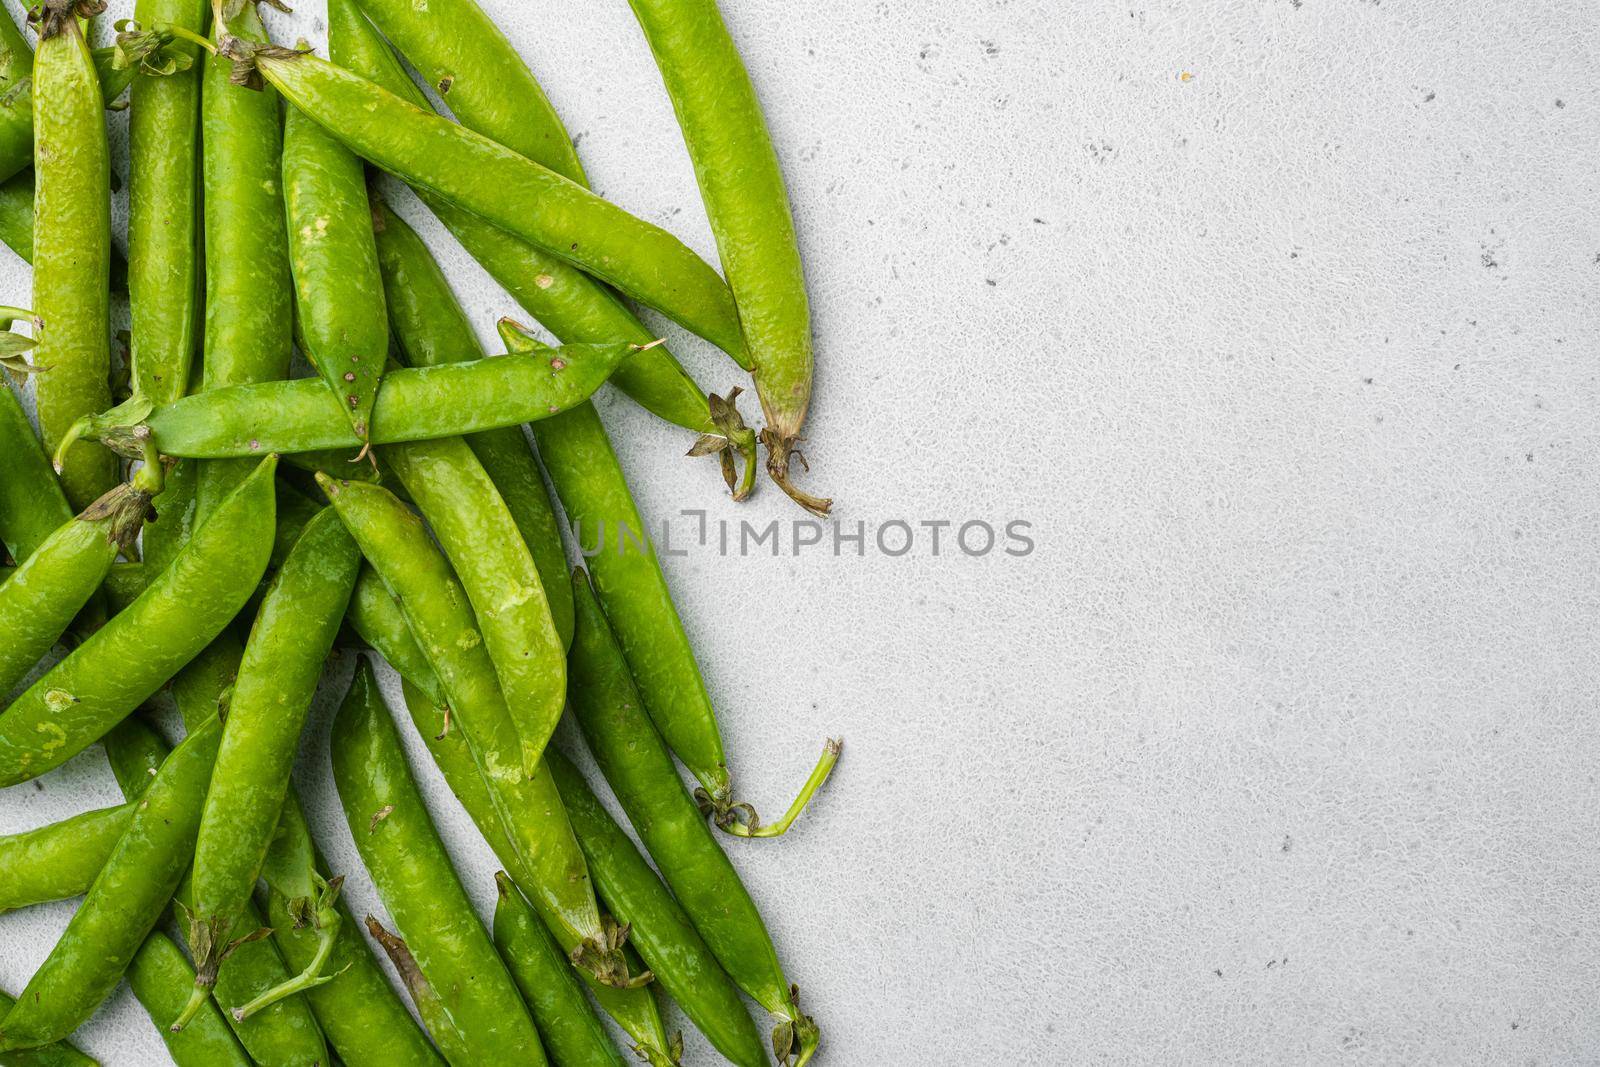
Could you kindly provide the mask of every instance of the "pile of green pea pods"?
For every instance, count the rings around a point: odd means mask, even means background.
[[[807,1063],[820,1038],[716,832],[766,838],[784,834],[831,772],[840,748],[832,741],[787,814],[770,824],[734,797],[715,714],[654,551],[601,552],[571,571],[561,525],[646,529],[590,397],[605,381],[694,436],[690,455],[716,456],[733,499],[751,494],[759,471],[811,512],[830,508],[790,479],[812,389],[811,327],[787,195],[756,96],[714,0],[630,0],[680,122],[721,256],[720,274],[673,236],[592,194],[570,137],[528,68],[475,0],[328,0],[328,58],[299,43],[272,42],[253,0],[137,0],[113,17],[102,0],[46,0],[27,16],[38,45],[0,16],[0,238],[34,267],[30,307],[2,307],[0,429],[0,788],[35,779],[98,745],[126,802],[0,839],[0,911],[82,896],[65,930],[25,988],[0,997],[0,1065],[93,1063],[67,1041],[125,978],[179,1065],[624,1064],[597,1005],[650,1065],[681,1063],[684,1042],[663,1021],[668,998],[732,1064]],[[354,678],[331,727],[331,772],[349,832],[387,914],[356,919],[302,812],[290,776],[315,692],[336,649],[357,649]],[[502,318],[503,354],[489,358],[429,249],[371,183],[377,170],[403,182],[559,347]],[[412,728],[503,867],[492,924],[475,914],[403,755]],[[705,393],[630,308],[646,305],[723,350],[752,377],[765,425],[747,428],[735,399]],[[106,108],[129,108],[127,257],[112,248]],[[551,738],[565,710],[649,855],[637,847]],[[374,681],[376,656],[401,675],[407,723],[396,720]],[[113,360],[111,306],[124,293],[131,313],[126,360]],[[157,700],[174,704],[186,736],[172,745],[149,713]],[[94,21],[115,18],[115,47],[90,49]],[[454,114],[443,118],[412,79],[402,56]],[[773,1017],[763,1037],[744,997]],[[296,349],[316,373],[291,379]]]

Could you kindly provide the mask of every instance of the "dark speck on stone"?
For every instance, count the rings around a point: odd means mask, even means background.
[[[985,281],[986,285],[993,287],[997,287],[997,280],[990,278],[986,278]]]
[[[1566,105],[1565,106],[1564,100],[1558,98],[1554,102],[1555,107],[1558,109],[1564,109]]]
[[[1433,102],[1436,98],[1436,93],[1433,91],[1428,91],[1423,98],[1423,102]]]

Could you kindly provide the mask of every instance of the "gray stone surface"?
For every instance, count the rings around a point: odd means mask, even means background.
[[[842,524],[910,522],[919,542],[905,557],[812,550],[729,558],[689,542],[696,520],[789,524],[799,514],[773,490],[738,508],[678,433],[613,396],[601,402],[645,511],[687,547],[669,574],[719,709],[740,794],[775,815],[830,733],[848,742],[836,781],[788,839],[729,845],[827,1038],[824,1065],[1118,1063],[1578,1063],[1598,1060],[1596,627],[1597,396],[1600,13],[1579,2],[1311,0],[745,2],[725,5],[764,100],[794,196],[814,298],[819,356],[809,484],[837,496]],[[626,5],[486,2],[547,85],[602,193],[715,255],[672,114]],[[357,910],[379,908],[337,815],[325,758],[332,682],[309,731],[298,780]],[[94,753],[40,782],[0,792],[0,832],[28,827],[115,798]],[[124,991],[81,1034],[84,1045],[111,1064],[160,1062],[158,1036]],[[488,915],[495,864],[418,749],[416,764],[473,895]],[[64,905],[0,918],[0,985],[20,987],[70,912]],[[931,520],[1031,522],[1031,555],[931,553]],[[432,225],[424,226],[485,335],[513,305]],[[666,330],[710,388],[740,381],[729,361]],[[321,3],[309,0],[273,30],[321,41]],[[6,259],[0,296],[25,303],[28,271]],[[715,1058],[691,1035],[689,1063]]]

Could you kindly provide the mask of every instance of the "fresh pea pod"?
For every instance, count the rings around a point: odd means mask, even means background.
[[[423,689],[431,703],[443,706],[447,699],[437,677],[422,650],[417,644],[400,609],[376,572],[369,566],[364,566],[358,578],[347,614],[348,619],[358,635],[403,677]]]
[[[173,1032],[167,1024],[184,1006],[185,990],[193,984],[194,973],[181,950],[163,934],[158,931],[151,934],[135,956],[127,975],[130,986],[159,1030],[169,1053],[177,1067],[250,1067],[251,1062],[215,1004],[207,1001],[199,1014],[180,1032]]]
[[[395,41],[461,109],[455,115],[464,124],[581,185],[588,185],[570,139],[527,67],[477,6],[455,0],[422,6],[376,0],[365,5]],[[478,262],[534,317],[563,340],[650,342],[652,334],[611,290],[579,269],[424,190],[419,191],[425,203]],[[749,494],[755,470],[756,437],[739,418],[731,396],[708,398],[664,345],[641,352],[615,373],[612,382],[653,414],[702,434],[692,454],[719,453],[736,499]],[[351,0],[330,0],[328,40],[332,61],[389,90],[420,109],[432,110],[388,46]],[[743,483],[734,481],[733,451],[745,454]],[[395,218],[401,235],[420,245],[406,225]],[[377,215],[380,254],[387,236]]]
[[[189,861],[199,821],[200,810],[220,734],[219,723],[205,724],[172,752],[142,798],[124,834],[58,942],[0,1025],[0,1050],[37,1047],[65,1037],[85,1021],[114,988],[169,901]]]
[[[512,844],[493,799],[480,773],[461,730],[452,729],[448,709],[440,702],[432,701],[413,679],[402,672],[403,694],[411,719],[450,788],[526,897],[538,882]],[[581,969],[577,972],[601,1006],[633,1038],[635,1053],[656,1067],[672,1067],[681,1056],[681,1042],[676,1034],[669,1038],[652,987],[624,988],[603,984]],[[630,945],[622,946],[629,973],[642,974],[646,970]],[[546,930],[554,934],[559,928],[546,920]]]
[[[0,183],[0,240],[23,260],[31,265],[34,257],[33,231],[34,225],[34,175],[30,166]],[[109,282],[112,293],[121,294],[128,292],[128,264],[120,251],[112,247]],[[0,101],[0,112],[7,106]]]
[[[626,662],[582,569],[573,576],[577,621],[572,657],[574,714],[601,769],[668,886],[722,966],[739,987],[780,1020],[772,1040],[779,1062],[807,1062],[820,1040],[817,1025],[798,1008],[798,990],[787,979],[759,910],[684,786],[672,757],[644,710]]]
[[[272,537],[274,457],[268,457],[196,534],[193,540],[133,604],[96,632],[17,698],[0,718],[0,785],[11,785],[54,769],[105,733],[205,647],[233,617],[248,598],[265,567]]]
[[[520,743],[524,771],[537,774],[538,760],[559,719],[567,695],[565,651],[555,626],[537,569],[507,506],[468,445],[459,437],[389,446],[384,454],[428,522],[452,564],[469,599]]]
[[[149,504],[149,495],[130,485],[117,486],[78,517],[68,521],[42,543],[0,588],[0,691],[8,692],[49,650],[102,583],[120,548],[132,545]]]
[[[412,185],[426,189],[604,280],[736,356],[743,352],[731,294],[713,269],[671,234],[592,194],[583,187],[470,130],[412,106],[380,86],[307,53],[235,41],[223,43],[223,51],[253,67],[289,101],[319,123],[355,153]]]
[[[134,810],[132,803],[94,810],[28,831],[0,837],[0,868],[6,875],[0,882],[0,913],[43,902],[68,899],[86,892],[120,839]]]
[[[131,87],[129,125],[128,225],[131,376],[133,389],[161,404],[182,397],[189,383],[199,318],[200,272],[199,134],[200,72],[193,44],[173,41],[170,56],[142,56]],[[206,0],[136,0],[134,18],[140,25],[176,24],[198,33],[206,26]]]
[[[531,777],[524,774],[518,737],[465,593],[417,517],[384,488],[364,483],[338,483],[319,473],[318,480],[367,559],[401,605],[408,624],[448,696],[454,721],[465,737],[507,831],[534,883],[526,888],[574,961],[609,984],[626,985],[635,981],[626,970],[615,929],[603,923],[582,860],[546,769],[540,764]]]
[[[232,690],[227,719],[195,850],[189,943],[196,948],[195,1006],[202,1004],[215,984],[223,953],[233,936],[250,932],[237,928],[257,881],[287,798],[290,773],[306,714],[345,611],[361,561],[356,546],[331,508],[326,508],[304,528],[277,573],[257,615]],[[246,1017],[284,995],[305,989],[321,972],[299,975],[284,989],[267,990],[239,1009]],[[317,908],[316,919],[328,951],[336,934],[337,913]]]
[[[439,992],[448,1015],[474,1063],[546,1062],[539,1037],[513,982],[461,886],[410,773],[396,728],[381,698],[369,663],[363,659],[332,728],[331,747],[334,778],[351,833],[384,903],[430,985]]]
[[[50,536],[73,517],[73,510],[51,469],[49,460],[9,380],[0,373],[0,428],[0,537],[12,559],[24,561]]]
[[[418,235],[377,196],[372,197],[372,220],[393,335],[410,366],[423,366],[483,358],[481,346],[447,279]],[[508,507],[538,570],[550,612],[564,648],[570,646],[572,631],[571,592],[565,581],[566,557],[555,510],[531,447],[519,426],[472,434],[467,441]],[[613,377],[649,354],[643,349],[623,362]],[[330,39],[335,31],[334,8],[330,8]]]
[[[18,26],[12,21],[9,12],[0,12],[0,174],[8,179],[27,166],[33,152],[33,124],[30,81],[34,62],[33,51]]]
[[[322,968],[332,979],[307,990],[305,994],[334,1051],[346,1067],[439,1067],[442,1061],[395,993],[360,934],[358,924],[341,897],[336,906],[340,917],[331,951],[325,950],[318,930],[269,882],[266,889],[267,917],[274,929],[274,939],[291,966],[305,974],[323,952],[328,951]]]
[[[494,939],[533,1016],[556,1067],[624,1067],[624,1061],[585,997],[580,982],[563,953],[505,872],[496,872],[498,898],[493,921]]]
[[[110,166],[100,85],[77,17],[94,15],[101,7],[92,0],[49,0],[43,6],[32,82],[35,155],[35,215],[33,307],[40,325],[34,361],[50,370],[34,384],[37,416],[46,447],[53,451],[77,419],[109,405],[110,339],[109,309],[110,219]],[[114,486],[117,476],[116,458],[103,447],[80,441],[69,449],[59,469],[69,501],[81,510]]]
[[[809,307],[799,249],[780,165],[753,86],[714,0],[629,0],[655,58],[683,134],[718,248],[724,274],[736,300],[745,349],[767,424],[762,432],[769,475],[790,497],[814,514],[827,515],[832,501],[802,491],[790,480],[790,459],[796,452],[811,398],[814,359]]]
[[[627,836],[598,802],[580,773],[560,751],[551,748],[546,758],[599,890],[613,913],[630,927],[632,940],[659,982],[720,1053],[741,1067],[761,1067],[769,1062],[763,1044],[736,988],[687,916]]]
[[[531,425],[546,470],[581,549],[589,558],[599,599],[628,661],[646,709],[671,748],[701,783],[696,799],[721,829],[740,836],[777,836],[793,821],[835,756],[827,746],[805,789],[781,822],[764,827],[749,803],[735,803],[715,712],[657,556],[606,432],[591,403]],[[500,320],[500,335],[512,353],[536,349],[538,342],[512,321]]]
[[[26,39],[7,13],[0,13],[0,75],[0,177],[10,179],[25,170],[32,159],[34,150],[33,85],[34,54]],[[107,109],[114,109],[132,79],[132,71],[118,65],[116,49],[91,49],[90,55]],[[28,185],[31,199],[31,176]]]
[[[341,143],[296,109],[286,114],[282,165],[290,252],[301,346],[346,411],[356,437],[365,443],[388,343],[383,284],[380,278],[363,165]]]
[[[231,64],[210,54],[202,57],[201,100],[204,265],[205,273],[202,390],[287,378],[293,344],[293,297],[281,173],[281,122],[276,94],[252,91],[230,82]],[[248,463],[203,464],[197,493],[199,514],[206,515],[249,470]],[[228,5],[233,17],[212,27],[212,37],[266,38],[254,1]]]
[[[310,1008],[298,997],[276,1003],[247,1019],[239,1020],[224,1012],[226,1021],[254,1062],[292,1067],[326,1067],[327,1050]],[[243,649],[228,635],[221,636],[174,682],[174,695],[179,711],[191,733],[219,715]],[[263,990],[277,986],[291,976],[271,940],[241,941],[220,971],[216,988],[217,1000],[226,1003],[244,1003]],[[146,770],[158,763],[166,744],[140,716],[131,716],[106,738],[106,750],[119,785],[130,800],[142,795],[147,779]],[[191,883],[186,878],[173,897],[179,915],[192,909]],[[193,989],[193,973],[178,988],[162,995],[184,1007]],[[265,929],[252,904],[245,913],[253,928]],[[158,1025],[169,1026],[179,1013],[176,1009]]]
[[[634,349],[630,344],[568,346],[456,364],[396,370],[388,375],[374,407],[370,441],[373,445],[456,436],[546,418],[582,403]],[[362,447],[339,403],[321,382],[305,379],[217,388],[193,395],[152,411],[136,400],[96,419],[81,420],[77,429],[86,436],[119,439],[148,430],[150,440],[164,455],[209,459]]]
[[[98,1067],[98,1062],[66,1042],[62,1041],[34,1049],[0,1053],[0,1067]],[[14,998],[0,990],[0,1018],[9,1012],[15,1002]]]

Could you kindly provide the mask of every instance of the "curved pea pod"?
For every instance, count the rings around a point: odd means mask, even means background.
[[[531,775],[561,715],[567,692],[565,651],[530,552],[495,485],[463,439],[448,438],[388,447],[384,454],[434,532],[456,572],[472,606],[520,742],[524,770]]]
[[[196,988],[202,996],[215,982],[222,955],[233,936],[249,932],[238,927],[252,894],[288,798],[290,774],[306,715],[350,597],[360,563],[358,550],[332,508],[325,508],[304,527],[276,575],[254,622],[233,686],[223,736],[195,850],[189,944],[210,949],[196,954]],[[237,1007],[247,1016],[272,1002],[273,990]],[[286,992],[297,992],[318,975],[300,975]],[[298,867],[309,870],[313,862],[308,855]],[[313,887],[307,886],[301,903],[313,895]],[[330,944],[335,931],[325,931]]]
[[[444,83],[461,122],[581,185],[588,185],[569,137],[531,73],[506,40],[474,4],[456,2],[421,6],[380,1],[365,6],[436,85]],[[654,336],[607,286],[573,266],[422,189],[422,200],[488,273],[546,328],[567,341],[627,340],[643,345]],[[703,435],[691,454],[719,453],[737,500],[748,494],[754,481],[756,439],[729,402],[707,396],[664,345],[646,350],[619,369],[612,382],[653,414]],[[422,110],[432,110],[386,43],[350,0],[330,0],[328,40],[332,61],[376,83]],[[746,456],[744,481],[734,483],[733,452]],[[403,222],[394,217],[398,238],[420,243]],[[382,253],[387,216],[374,215]]]
[[[560,499],[581,552],[588,558],[598,597],[627,661],[650,717],[675,754],[701,783],[695,799],[722,829],[740,836],[777,836],[803,809],[805,799],[835,761],[831,743],[826,747],[805,788],[781,822],[763,827],[750,804],[735,802],[716,715],[654,548],[600,418],[590,403],[531,427],[547,472]],[[538,343],[514,322],[500,320],[501,337],[513,352]]]
[[[140,483],[115,487],[77,517],[60,527],[33,552],[0,589],[0,681],[0,692],[7,692],[44,656],[102,584],[119,550],[131,548],[150,506],[151,494],[141,471]]]
[[[625,985],[632,982],[612,930],[603,923],[580,854],[546,769],[540,763],[532,777],[523,773],[519,739],[464,591],[418,518],[384,488],[364,483],[336,483],[320,473],[317,478],[367,559],[402,608],[406,621],[450,701],[452,723],[463,735],[509,837],[533,879],[531,895],[573,959],[606,982]]]
[[[98,1062],[66,1042],[62,1041],[33,1049],[8,1053],[0,1052],[0,1067],[98,1067]],[[0,990],[0,1018],[4,1016],[14,1005],[15,999]]]
[[[255,67],[281,94],[360,156],[414,186],[421,187],[600,278],[738,357],[743,352],[732,295],[714,270],[673,235],[622,210],[571,181],[468,129],[415,107],[381,87],[338,66],[297,51],[271,48],[253,50]]]
[[[87,891],[126,828],[133,811],[132,803],[90,811],[32,830],[0,837],[0,870],[6,873],[0,884],[0,913],[34,904],[71,898]]]
[[[598,888],[612,913],[629,926],[631,939],[667,994],[671,996],[718,1051],[739,1067],[756,1067],[769,1063],[763,1043],[734,985],[683,911],[630,840],[595,798],[580,773],[561,752],[551,749],[546,758]]]
[[[0,1050],[37,1047],[63,1038],[84,1022],[109,995],[173,895],[191,855],[205,791],[220,734],[219,723],[205,724],[172,752],[142,798],[123,835],[50,955],[35,973],[13,1008],[0,1023]]]
[[[293,346],[293,295],[281,177],[282,134],[279,102],[274,94],[254,91],[231,82],[231,64],[208,54],[202,58],[201,95],[204,271],[205,277],[202,390],[287,378]],[[199,514],[206,515],[249,470],[247,464],[212,463],[203,465],[197,490]],[[238,4],[226,23],[214,22],[213,38],[229,35],[263,41],[266,35],[254,2]]]
[[[673,894],[729,976],[745,992],[780,1020],[772,1043],[781,1063],[809,1061],[820,1039],[815,1022],[798,1009],[798,990],[788,981],[759,910],[682,783],[672,756],[644,711],[626,663],[583,571],[574,572],[577,627],[572,655],[574,714],[604,775]]]
[[[177,1067],[250,1067],[251,1062],[215,1004],[207,1001],[200,1014],[181,1031],[173,1032],[167,1024],[183,1009],[187,989],[193,985],[194,973],[180,949],[158,930],[152,933],[136,955],[127,975],[130,986],[160,1032],[168,1051]]]
[[[827,515],[832,501],[801,491],[790,479],[790,462],[799,442],[811,398],[814,355],[809,309],[802,263],[780,164],[753,86],[714,0],[629,0],[659,68],[683,134],[720,255],[723,272],[735,296],[747,355],[767,424],[761,437],[768,450],[768,475],[792,498],[814,514]]]
[[[375,404],[370,442],[375,445],[457,436],[551,417],[584,402],[634,347],[626,344],[567,346],[435,367],[398,369],[388,374]],[[122,441],[148,430],[152,444],[166,456],[210,459],[363,447],[338,402],[321,382],[303,379],[214,388],[151,411],[149,403],[136,400],[96,418],[81,420],[76,429],[86,436]]]
[[[484,355],[474,330],[439,266],[416,233],[379,197],[372,197],[373,226],[393,335],[409,366],[425,366],[480,358]],[[472,434],[467,441],[506,504],[537,567],[550,611],[564,648],[570,646],[572,631],[571,593],[566,584],[566,554],[554,508],[531,446],[519,426]],[[643,349],[622,363],[613,378],[648,354]],[[644,345],[649,338],[620,338]],[[341,5],[336,0],[329,19]],[[357,12],[353,17],[365,24]]]
[[[461,731],[450,729],[446,707],[429,699],[424,691],[402,672],[404,698],[413,723],[450,788],[526,898],[532,898],[538,882],[511,843],[494,802],[480,774]],[[585,971],[576,971],[600,1005],[632,1037],[636,1054],[657,1067],[671,1067],[681,1056],[681,1043],[676,1034],[669,1037],[662,1020],[659,1005],[650,985],[627,989],[600,983]],[[644,974],[645,968],[630,946],[624,945],[623,952],[630,974]],[[558,928],[546,920],[546,930],[553,934]]]
[[[562,952],[505,872],[496,872],[498,896],[493,923],[494,941],[523,995],[555,1063],[563,1067],[624,1067],[624,1062],[583,993],[579,980]]]
[[[35,205],[33,309],[40,324],[33,360],[50,371],[35,383],[36,411],[45,446],[53,452],[77,419],[108,407],[110,362],[109,281],[111,234],[109,190],[110,164],[100,86],[74,3],[55,0],[45,6],[32,80],[35,157]],[[76,508],[86,507],[117,483],[116,459],[106,448],[80,441],[67,450],[60,472],[67,496]]]
[[[546,1062],[539,1037],[513,982],[461,886],[410,773],[395,726],[379,694],[370,665],[363,659],[333,726],[331,745],[334,779],[354,842],[385,904],[429,985],[439,993],[445,1011],[473,1063]]]
[[[0,175],[9,178],[27,166],[33,151],[33,125],[31,99],[31,78],[33,67],[33,51],[8,12],[0,12]]]
[[[340,143],[299,111],[291,109],[285,119],[282,165],[289,246],[301,346],[347,412],[355,435],[365,442],[388,344],[387,326],[363,164]]]
[[[162,574],[150,582],[143,594],[21,694],[0,717],[0,785],[9,785],[38,776],[66,761],[105,733],[201,651],[227,625],[249,597],[264,570],[271,544],[274,514],[273,479],[276,458],[270,457],[224,502]]]

